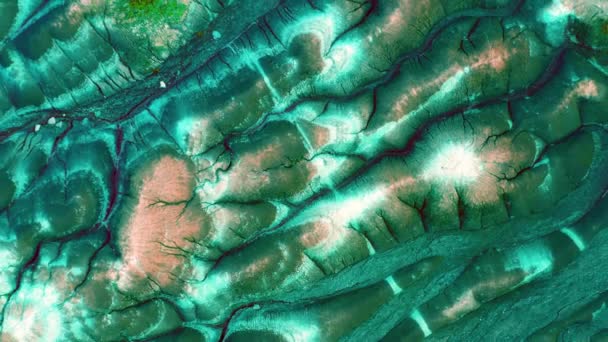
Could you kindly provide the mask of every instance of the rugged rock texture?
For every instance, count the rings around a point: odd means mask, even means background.
[[[608,337],[608,158],[608,2],[597,0],[262,0],[91,0],[75,1],[0,0],[0,341],[422,341],[605,341]]]

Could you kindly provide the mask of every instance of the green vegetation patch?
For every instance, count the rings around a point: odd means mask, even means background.
[[[143,24],[147,23],[156,24],[162,23],[175,24],[180,22],[187,8],[187,5],[178,0],[118,0],[114,2],[114,9],[118,16],[119,21],[123,21]]]

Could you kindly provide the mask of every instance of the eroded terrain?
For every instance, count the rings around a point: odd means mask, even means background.
[[[0,0],[0,341],[450,341],[605,341],[608,336],[608,229],[608,2],[597,0],[266,0],[150,0],[80,1]]]

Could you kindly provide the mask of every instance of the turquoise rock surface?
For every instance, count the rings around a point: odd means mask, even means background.
[[[593,0],[0,0],[0,341],[608,341],[608,89],[608,1]]]

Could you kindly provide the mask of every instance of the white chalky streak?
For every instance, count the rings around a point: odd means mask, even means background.
[[[561,231],[565,235],[572,240],[572,241],[580,251],[582,251],[586,249],[586,247],[585,243],[578,233],[573,230],[569,228],[565,228],[561,229]]]
[[[364,236],[366,242],[367,248],[370,254],[370,255],[374,255],[376,252],[373,246],[367,237]]]
[[[418,309],[416,309],[410,314],[410,318],[414,320],[418,325],[422,331],[424,335],[424,337],[429,337],[432,333],[432,332],[428,325]]]
[[[391,288],[394,295],[396,295],[402,292],[402,288],[397,284],[393,276],[392,275],[388,277],[385,280]]]
[[[257,59],[252,59],[252,61],[255,67],[262,77],[266,85],[270,91],[272,95],[275,102],[279,100],[280,96],[278,92],[274,87],[271,82],[266,73],[262,67]]]

